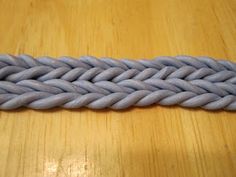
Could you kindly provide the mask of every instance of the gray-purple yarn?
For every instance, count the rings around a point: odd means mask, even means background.
[[[165,105],[179,105],[185,107],[200,107],[204,109],[213,110],[223,109],[228,110],[236,110],[236,64],[225,60],[217,60],[207,57],[193,57],[187,56],[165,57],[161,57],[151,60],[119,60],[108,58],[83,57],[76,59],[69,57],[61,57],[57,59],[46,57],[42,57],[34,58],[28,55],[21,55],[17,56],[7,55],[0,55],[0,109],[7,110],[16,109],[20,107],[27,107],[35,109],[49,109],[54,107],[73,108],[77,108],[86,107],[94,109],[102,109],[106,108],[117,109],[124,109],[132,106],[136,106],[140,107],[154,104]]]

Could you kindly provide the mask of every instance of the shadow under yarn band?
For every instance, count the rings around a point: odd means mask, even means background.
[[[115,109],[124,109],[133,106],[146,106],[154,104],[167,105],[179,105],[185,107],[200,107],[211,110],[223,109],[228,110],[236,110],[236,64],[225,60],[217,60],[207,57],[194,57],[188,56],[166,57],[158,57],[152,60],[119,60],[108,58],[103,58],[99,59],[89,56],[76,59],[69,57],[62,57],[55,59],[48,57],[40,57],[36,58],[26,55],[13,56],[11,55],[0,55],[0,109],[15,109],[21,107],[27,107],[35,109],[47,109],[55,107],[72,108],[89,107],[87,108],[98,109],[108,108]]]

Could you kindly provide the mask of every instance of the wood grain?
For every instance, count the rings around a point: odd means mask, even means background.
[[[34,176],[55,177],[69,176],[74,177],[106,177],[110,176],[125,177],[131,176],[192,177],[236,177],[236,114],[231,112],[213,112],[175,107],[152,106],[147,108],[141,109],[136,108],[118,112],[109,110],[99,111],[94,111],[86,109],[78,110],[70,110],[56,109],[48,111],[37,111],[26,109],[16,111],[0,112],[0,177],[30,177]],[[0,0],[0,53],[7,53],[16,54],[25,53],[37,56],[47,55],[56,57],[64,55],[77,56],[83,55],[106,56],[117,58],[151,58],[161,55],[176,55],[183,54],[196,56],[205,55],[217,58],[226,58],[232,61],[236,58],[236,1],[231,0],[135,0],[24,0]]]

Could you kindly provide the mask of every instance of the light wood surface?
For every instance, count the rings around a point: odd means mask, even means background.
[[[32,177],[36,176],[53,177],[69,176],[74,177],[116,177],[147,177],[151,176],[172,177],[236,177],[236,114],[231,112],[210,112],[173,107],[152,106],[152,107],[142,109],[136,108],[118,112],[109,110],[99,111],[94,111],[86,109],[78,110],[70,110],[56,109],[48,111],[37,111],[26,109],[16,111],[0,112],[0,177]],[[205,55],[217,58],[226,58],[233,61],[236,57],[236,1],[230,0],[86,0],[0,0],[0,53],[8,53],[15,54],[26,53],[35,56],[49,55],[54,57],[68,55],[76,57],[81,55],[108,56],[116,58],[151,58],[161,55],[176,55],[183,54],[196,56]]]

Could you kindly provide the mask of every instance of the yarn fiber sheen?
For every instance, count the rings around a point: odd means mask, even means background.
[[[141,107],[152,105],[154,104],[166,106],[178,105],[184,107],[197,108],[197,107],[209,110],[217,110],[221,109],[235,111],[236,109],[236,63],[225,60],[218,60],[208,57],[177,56],[175,57],[164,56],[153,59],[132,60],[126,59],[98,58],[90,56],[84,56],[79,58],[65,57],[54,58],[50,57],[39,57],[35,58],[28,55],[0,55],[0,109],[5,110],[10,110],[22,107],[26,107],[34,109],[48,109],[58,107],[73,109],[85,107],[93,109],[102,109],[106,108],[117,109],[125,109],[132,106]]]

